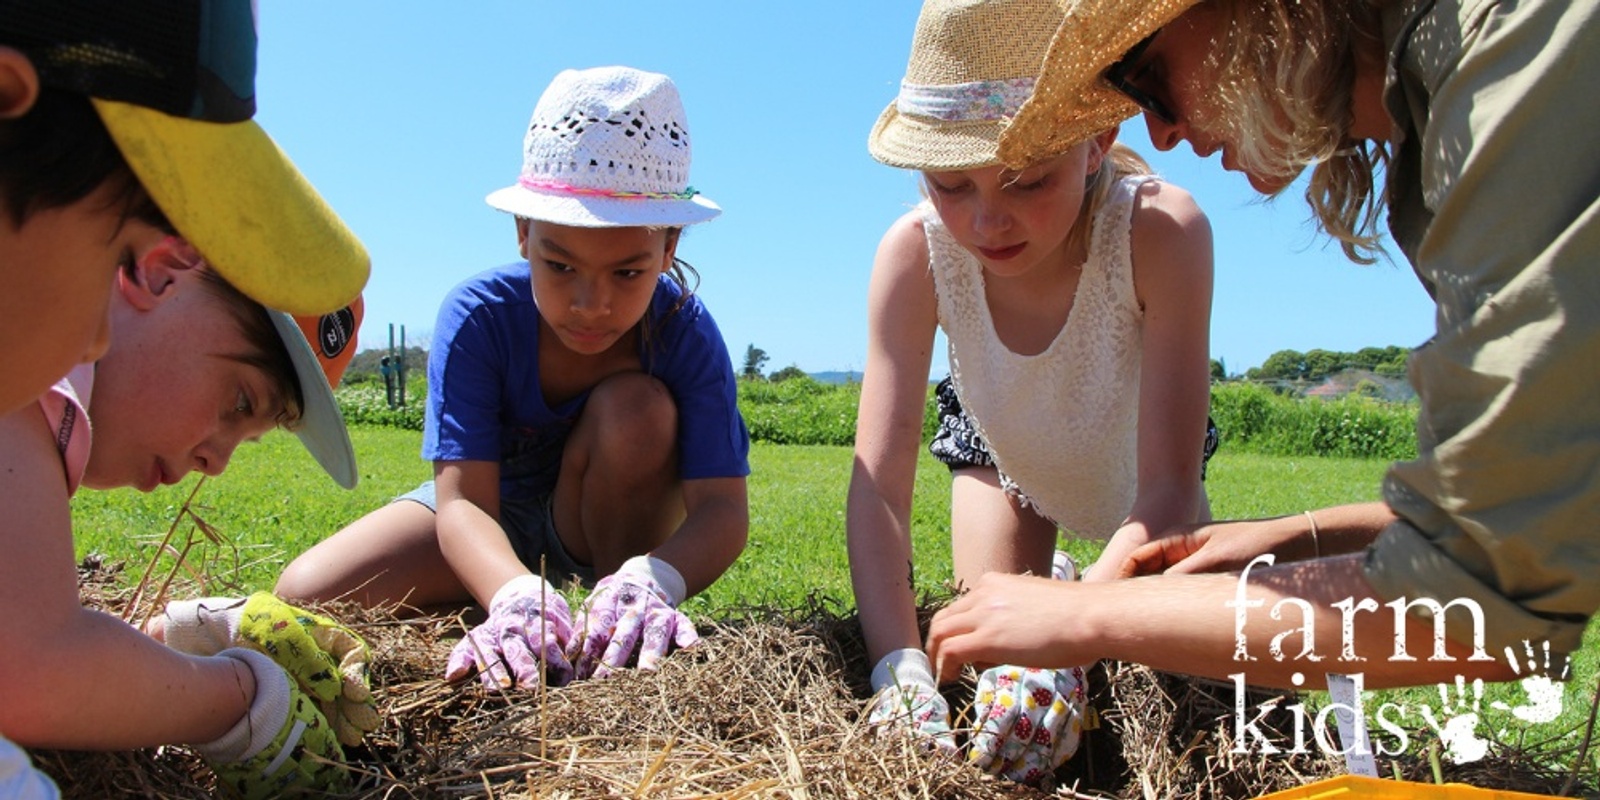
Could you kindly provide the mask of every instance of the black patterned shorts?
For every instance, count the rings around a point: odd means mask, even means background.
[[[991,451],[976,429],[971,419],[962,408],[951,379],[947,376],[936,386],[935,395],[938,417],[938,427],[929,445],[930,454],[953,471],[969,467],[991,467],[995,465]],[[1202,468],[1201,479],[1205,480],[1206,464],[1219,447],[1219,433],[1212,419],[1208,416],[1202,455]]]

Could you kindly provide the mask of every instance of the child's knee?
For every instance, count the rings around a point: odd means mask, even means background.
[[[671,393],[660,380],[642,373],[626,373],[608,378],[595,387],[586,404],[584,415],[603,446],[615,445],[636,451],[656,445],[669,447],[675,442],[678,413]]]
[[[308,602],[326,600],[328,575],[326,571],[316,559],[307,557],[308,554],[295,559],[282,571],[272,592],[281,599],[290,602]]]

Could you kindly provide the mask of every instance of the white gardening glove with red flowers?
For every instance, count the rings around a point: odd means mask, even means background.
[[[921,737],[925,737],[940,749],[953,752],[955,744],[947,701],[943,698],[931,673],[931,666],[925,653],[921,649],[907,648],[888,653],[874,668],[870,679],[874,694],[867,707],[868,724],[875,730],[888,730],[902,727]]]
[[[446,681],[456,681],[477,672],[485,687],[491,690],[537,687],[546,681],[559,687],[571,681],[573,672],[565,653],[573,632],[569,605],[551,584],[538,576],[527,574],[512,579],[502,586],[491,600],[488,619],[471,630],[454,648],[447,663]]]
[[[980,675],[974,698],[975,729],[968,752],[968,760],[987,772],[1032,785],[1052,772],[1074,754],[1079,746],[1086,703],[1086,685],[1083,669],[1034,669],[1003,665],[986,670]],[[1068,553],[1057,550],[1052,557],[1052,579],[1070,581],[1078,579],[1076,565]]]
[[[645,555],[630,558],[613,574],[599,581],[579,612],[568,653],[573,663],[576,678],[605,677],[626,666],[636,649],[638,669],[653,671],[671,647],[686,648],[699,641],[698,633],[689,618],[676,608],[686,597],[686,585],[679,572],[667,562]]]
[[[1076,753],[1081,737],[1086,697],[1083,669],[1037,669],[1003,665],[986,670],[979,676],[974,703],[975,728],[967,758],[982,770],[1033,785]]]

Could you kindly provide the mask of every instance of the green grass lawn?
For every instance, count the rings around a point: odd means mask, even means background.
[[[339,490],[289,434],[273,433],[260,443],[239,448],[225,476],[205,482],[194,508],[222,543],[196,546],[187,561],[207,582],[206,593],[229,593],[271,587],[281,566],[300,551],[431,476],[431,467],[419,458],[420,433],[380,427],[353,428],[361,484],[353,491]],[[852,454],[848,447],[755,445],[752,451],[750,543],[745,553],[720,581],[684,606],[691,616],[715,618],[747,606],[791,608],[814,596],[831,602],[847,615],[853,607],[845,545],[845,499]],[[1375,500],[1387,461],[1228,454],[1225,447],[1210,464],[1207,486],[1214,516],[1220,519],[1282,515],[1335,504]],[[125,562],[132,577],[152,563],[160,543],[198,479],[192,476],[183,483],[145,495],[129,490],[80,492],[73,503],[77,555],[99,552],[113,562]],[[950,576],[948,472],[924,452],[919,467],[912,518],[918,579],[931,586]],[[1600,623],[1592,624],[1566,691],[1563,717],[1541,726],[1522,725],[1500,713],[1508,737],[1553,736],[1555,749],[1570,748],[1589,711],[1600,647]],[[1436,688],[1379,693],[1374,702],[1439,705]],[[1484,704],[1499,701],[1515,707],[1524,697],[1514,682],[1491,687]],[[1083,565],[1098,552],[1098,544],[1075,542],[1068,545]],[[182,524],[179,537],[188,536],[195,526]]]
[[[195,513],[228,542],[209,578],[235,589],[270,588],[287,560],[348,523],[431,477],[431,466],[419,459],[420,433],[383,427],[358,427],[351,431],[361,475],[356,490],[342,491],[325,476],[292,436],[275,431],[258,444],[241,445],[224,476],[207,480],[194,501]],[[701,613],[747,604],[792,604],[815,593],[851,606],[845,539],[845,500],[852,453],[846,446],[757,445],[752,448],[750,544],[741,560],[711,589],[692,601]],[[1211,462],[1208,485],[1215,517],[1240,518],[1299,512],[1305,508],[1375,499],[1384,461],[1275,457],[1223,452]],[[146,494],[131,490],[83,491],[73,501],[77,553],[99,552],[134,569],[149,562],[199,478],[192,475],[182,483]],[[924,452],[919,466],[913,514],[917,574],[934,581],[950,574],[948,472]],[[1088,561],[1100,550],[1097,542],[1068,543],[1080,560]]]

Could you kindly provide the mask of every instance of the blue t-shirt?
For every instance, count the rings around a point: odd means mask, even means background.
[[[427,410],[422,449],[423,458],[432,461],[494,461],[502,463],[502,493],[509,497],[516,491],[551,491],[559,464],[559,446],[581,414],[588,392],[552,408],[547,405],[541,388],[539,366],[540,316],[533,298],[529,263],[519,261],[475,275],[454,288],[440,307],[429,361]],[[645,372],[665,383],[677,406],[680,480],[748,476],[749,435],[736,404],[736,382],[726,345],[712,317],[697,297],[691,295],[675,313],[667,314],[683,295],[683,289],[665,274],[658,281],[648,314],[653,352],[639,354]],[[534,485],[518,483],[505,467],[531,457],[547,463],[535,468],[519,467],[518,472],[540,474]]]

